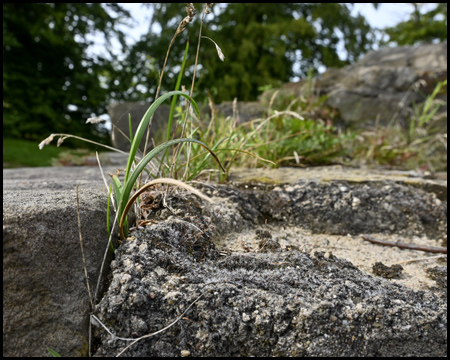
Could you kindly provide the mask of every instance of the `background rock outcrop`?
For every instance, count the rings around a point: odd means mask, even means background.
[[[351,65],[338,69],[331,68],[319,77],[313,79],[311,84],[306,79],[284,85],[281,89],[266,90],[261,96],[259,102],[239,102],[233,111],[233,102],[225,102],[215,106],[216,111],[226,117],[237,113],[240,123],[263,116],[275,91],[279,91],[277,97],[288,99],[288,103],[282,102],[277,110],[284,110],[293,98],[308,95],[312,89],[318,95],[327,97],[325,104],[336,112],[335,125],[346,128],[365,128],[380,124],[397,122],[404,127],[412,112],[414,103],[420,104],[432,93],[438,82],[447,79],[447,43],[442,43],[410,47],[387,48],[370,52],[359,61]],[[126,134],[129,135],[128,116],[130,112],[134,131],[150,104],[127,103],[111,104],[109,112],[113,124]],[[166,133],[169,105],[161,105],[155,113],[151,136],[155,136],[159,132]],[[123,150],[128,150],[130,144],[117,129],[112,129],[113,144]],[[446,132],[447,106],[442,106],[437,115],[440,119],[437,126],[441,132]],[[203,115],[210,113],[209,106],[203,106],[201,111]],[[436,98],[447,101],[446,90]],[[272,108],[277,109],[276,98]]]
[[[377,121],[381,124],[397,121],[404,126],[412,111],[413,103],[421,104],[432,93],[438,82],[447,79],[447,43],[441,43],[410,47],[388,48],[370,52],[359,61],[351,65],[338,69],[330,68],[318,78],[313,79],[313,88],[318,94],[327,96],[326,105],[339,111],[338,124],[346,128],[366,128],[374,125]],[[304,79],[296,83],[290,83],[281,88],[279,96],[299,96],[307,94],[309,85],[308,80]],[[447,106],[442,106],[439,111],[441,132],[446,132]],[[262,95],[262,103],[268,103],[274,91],[270,90]],[[447,95],[445,90],[445,94],[436,98],[446,101]]]

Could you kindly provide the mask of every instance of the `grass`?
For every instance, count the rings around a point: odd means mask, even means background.
[[[95,155],[95,153],[86,149],[74,149],[68,150],[52,145],[47,147],[42,151],[36,151],[37,142],[33,141],[28,141],[19,139],[3,138],[3,168],[34,167],[44,167],[58,165],[62,166],[75,165],[84,165],[86,161],[87,156]]]
[[[171,140],[157,146],[146,155],[146,150],[148,142],[148,137],[146,138],[144,152],[140,160],[136,157],[139,145],[147,128],[151,127],[153,115],[157,108],[163,101],[172,96],[177,95],[183,96],[189,101],[189,105],[199,114],[198,107],[193,98],[181,91],[173,91],[158,97],[165,66],[171,47],[177,35],[183,31],[186,25],[192,21],[195,11],[192,4],[188,4],[186,8],[188,15],[181,22],[169,46],[166,56],[154,102],[143,116],[135,134],[130,134],[130,138],[131,146],[125,171],[124,183],[121,183],[117,175],[111,174],[115,202],[116,216],[113,227],[118,217],[120,220],[119,230],[122,240],[127,235],[128,229],[128,224],[126,218],[127,213],[133,203],[141,193],[151,186],[157,183],[164,183],[181,186],[208,200],[208,198],[195,189],[184,183],[174,179],[159,178],[150,182],[139,189],[140,180],[138,180],[144,170],[155,177],[158,173],[152,173],[152,169],[147,169],[147,165],[153,161],[157,155],[172,146],[178,144],[195,143],[203,146],[224,170],[217,157],[207,145],[196,139],[184,137],[184,132],[185,126],[183,126],[183,130],[180,138]],[[52,142],[55,137],[59,137],[57,144],[59,146],[65,139],[70,138],[80,139],[82,138],[67,134],[52,134],[38,145],[41,150]],[[201,26],[200,27],[199,40],[192,84],[191,89],[191,95],[193,91],[198,55],[200,46],[201,32]],[[202,25],[204,17],[208,12],[212,4],[205,4],[202,16]],[[81,225],[79,220],[80,239],[82,254],[84,260],[84,255],[81,234]],[[84,266],[89,297],[91,299],[87,275],[86,266]],[[53,350],[49,349],[50,353],[54,356],[59,355]],[[130,198],[132,190],[136,189],[135,195]],[[94,117],[87,121],[98,121]],[[177,157],[177,150],[175,150],[174,161]],[[94,308],[92,300],[91,301],[91,311]],[[86,139],[81,139],[88,142],[93,143],[92,141]],[[111,240],[112,233],[111,231],[108,247]],[[95,144],[105,147],[107,146],[96,143]],[[78,201],[78,186],[77,188],[77,203]],[[109,216],[106,222],[109,223]],[[160,161],[164,161],[164,157]]]
[[[349,144],[352,150],[353,163],[375,166],[380,165],[403,169],[428,171],[432,173],[439,171],[447,171],[447,131],[442,126],[442,118],[436,114],[440,107],[447,103],[436,99],[437,95],[446,91],[447,80],[437,84],[432,94],[428,96],[424,103],[419,105],[413,104],[408,122],[407,130],[399,125],[395,116],[389,126],[380,127],[375,125],[373,129],[361,132]],[[415,84],[416,92],[419,84]]]
[[[310,92],[301,97],[284,98],[274,93],[270,102],[265,116],[243,124],[236,124],[235,117],[217,118],[210,98],[211,117],[209,121],[204,122],[192,117],[189,125],[191,130],[190,136],[204,141],[217,155],[228,171],[231,165],[245,167],[315,166],[336,163],[353,166],[361,166],[392,168],[403,170],[416,170],[434,172],[447,170],[447,135],[439,127],[440,117],[436,115],[439,108],[447,103],[436,100],[436,96],[446,90],[447,80],[437,84],[435,89],[420,106],[412,105],[407,129],[401,126],[395,116],[387,127],[375,125],[372,130],[340,131],[333,126],[333,118],[336,114],[324,105],[325,98],[315,97],[312,87]],[[188,169],[186,179],[191,180],[199,176],[205,176],[215,180],[224,180],[225,176],[210,170],[212,165],[201,149],[194,149],[190,155],[191,162]],[[183,173],[183,163],[177,170],[180,177]],[[272,110],[274,106],[285,110],[283,111]]]

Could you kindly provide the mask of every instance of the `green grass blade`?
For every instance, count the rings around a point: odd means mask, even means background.
[[[120,182],[120,181],[116,175],[113,175],[112,178],[112,184],[114,188],[114,194],[116,202],[116,207],[119,208],[119,203],[121,202],[122,198],[123,188],[121,183]]]
[[[109,190],[107,208],[107,229],[108,237],[109,239],[111,234],[110,231],[110,205],[111,199],[112,185],[110,185]],[[110,244],[110,249],[114,254],[114,248],[112,242]]]
[[[179,91],[173,91],[163,95],[156,100],[149,108],[144,115],[136,131],[133,141],[131,145],[129,156],[125,173],[125,177],[124,184],[128,183],[128,179],[130,175],[131,166],[133,162],[140,143],[145,132],[148,126],[150,120],[152,116],[158,107],[170,96],[179,95],[183,96],[190,101],[195,110],[198,115],[199,113],[198,106],[192,98],[183,92]]]
[[[124,190],[120,181],[116,175],[112,175],[112,182],[114,190],[114,193],[116,204],[118,210],[116,211],[120,211],[120,208],[122,203],[127,201],[128,199],[129,198],[124,199],[123,194],[123,190]],[[128,229],[126,229],[126,235],[128,235]],[[125,220],[125,224],[127,225],[127,220]],[[121,213],[118,214],[121,215]]]
[[[61,355],[52,349],[51,348],[47,348],[47,349],[53,357],[61,357]]]
[[[198,140],[186,138],[176,139],[164,143],[158,146],[153,149],[137,164],[135,169],[130,175],[128,181],[124,185],[123,191],[121,197],[124,200],[119,207],[119,219],[122,214],[127,202],[129,198],[133,187],[139,175],[143,170],[148,163],[159,153],[169,147],[176,144],[186,142],[192,142],[197,143],[206,148],[212,155],[225,173],[225,170],[217,157],[207,145]]]
[[[166,141],[169,141],[171,133],[173,117],[177,99],[178,99],[178,95],[174,95],[172,101],[169,115],[168,126],[167,130]],[[183,76],[185,66],[189,47],[189,40],[188,38],[187,42],[183,59],[181,67],[181,69],[178,76],[177,81],[175,88],[175,92],[179,90],[181,85],[181,80]]]
[[[130,139],[130,143],[134,142],[133,141],[132,125],[131,119],[131,115],[129,113],[129,129]]]

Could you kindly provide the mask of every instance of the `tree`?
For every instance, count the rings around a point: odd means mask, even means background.
[[[106,139],[106,131],[85,124],[86,119],[94,115],[104,113],[109,101],[109,93],[114,86],[115,74],[113,54],[95,56],[87,54],[87,49],[92,43],[89,36],[96,32],[103,33],[108,44],[114,34],[125,47],[124,34],[116,29],[116,25],[131,15],[116,4],[103,5],[95,3],[19,3],[3,3],[3,126],[4,136],[40,140],[52,133],[69,133],[91,138],[94,131],[95,140]],[[117,16],[109,15],[114,12]]]
[[[384,32],[389,36],[389,40],[384,42],[383,44],[392,43],[400,45],[413,45],[423,43],[442,42],[447,40],[447,3],[437,3],[433,9],[425,13],[421,13],[421,6],[425,5],[425,3],[410,3],[415,8],[409,20],[400,23],[393,27],[384,29]]]
[[[354,61],[371,48],[373,40],[370,27],[362,16],[351,16],[349,4],[294,3],[231,3],[214,5],[213,13],[205,17],[202,34],[214,40],[221,48],[226,58],[224,63],[218,58],[214,44],[206,39],[202,39],[196,88],[201,93],[200,100],[206,96],[205,89],[210,89],[216,102],[231,100],[235,97],[242,101],[255,100],[259,93],[258,88],[267,85],[278,86],[297,76],[304,77],[310,68],[317,70],[321,66],[341,67]],[[153,60],[152,65],[142,79],[147,87],[155,79],[156,69],[161,70],[168,46],[179,23],[186,15],[183,4],[160,3],[154,5],[154,15],[151,25],[159,24],[163,30],[158,34],[150,31],[134,47],[131,51],[135,59],[142,62],[138,67],[144,68],[143,61]],[[188,36],[191,50],[184,82],[189,87],[193,73],[195,50],[197,45],[201,10],[197,4],[197,15],[194,22],[188,25],[185,31],[178,36],[172,48],[163,83],[163,89],[172,90],[175,84]],[[341,59],[338,54],[338,49],[342,43],[347,58]]]

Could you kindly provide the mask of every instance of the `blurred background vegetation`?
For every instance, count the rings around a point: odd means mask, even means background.
[[[99,125],[85,124],[87,118],[106,114],[110,101],[153,101],[168,45],[179,23],[186,15],[184,4],[146,4],[153,7],[153,16],[149,24],[149,31],[138,41],[131,45],[125,41],[126,35],[122,27],[130,18],[131,14],[118,4],[68,3],[3,3],[3,142],[4,166],[48,165],[53,154],[47,152],[42,161],[32,160],[27,154],[25,141],[31,141],[36,152],[37,144],[52,133],[67,133],[110,144],[108,129]],[[263,88],[280,86],[296,77],[305,78],[308,72],[317,73],[320,67],[341,67],[354,62],[375,46],[409,45],[447,41],[447,4],[437,4],[428,12],[420,12],[420,4],[412,4],[415,9],[410,18],[394,27],[381,30],[385,36],[380,39],[362,15],[351,15],[352,4],[263,4],[214,4],[214,15],[206,17],[203,27],[203,35],[211,38],[221,47],[227,61],[221,62],[212,43],[204,41],[201,48],[194,97],[198,102],[207,102],[207,89],[216,103],[237,98],[241,101],[255,100]],[[187,38],[190,38],[191,48],[196,49],[202,4],[195,4],[198,14],[173,45],[163,80],[162,91],[174,89]],[[87,51],[98,36],[105,38],[106,48],[100,55]],[[194,55],[187,62],[185,76],[189,84],[193,74]],[[89,147],[87,143],[71,140],[66,146]],[[120,44],[120,55],[113,51],[112,41]],[[19,147],[22,159],[29,158],[27,163],[17,162]],[[151,31],[158,23],[162,30],[158,32]],[[344,59],[338,55],[343,51],[346,55]]]

